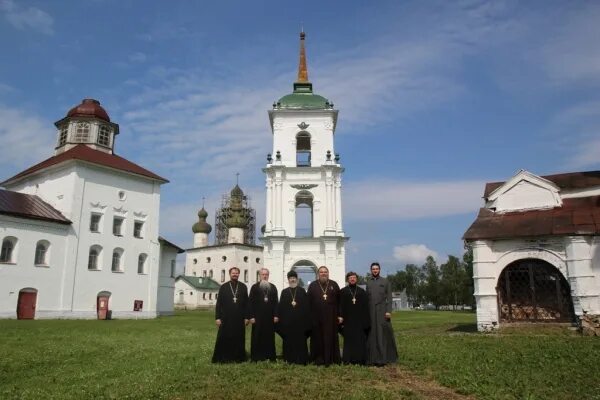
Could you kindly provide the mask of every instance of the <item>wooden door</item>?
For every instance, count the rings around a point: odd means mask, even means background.
[[[98,296],[97,299],[97,311],[98,319],[101,320],[106,320],[107,318],[108,311],[109,297],[107,296]]]
[[[35,311],[37,298],[37,292],[27,292],[21,291],[18,298],[17,313],[17,319],[34,319],[35,315]]]

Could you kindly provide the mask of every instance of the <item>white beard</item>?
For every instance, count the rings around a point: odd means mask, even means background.
[[[268,281],[262,280],[261,280],[259,284],[261,289],[264,291],[268,291],[270,289],[270,285]]]

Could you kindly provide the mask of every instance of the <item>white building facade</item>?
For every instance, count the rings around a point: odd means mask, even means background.
[[[508,181],[487,184],[484,196],[485,203],[476,220],[464,235],[465,242],[473,249],[473,265],[478,329],[482,331],[495,329],[504,324],[514,322],[558,322],[577,323],[584,314],[600,315],[600,171],[568,173],[541,177],[525,171],[521,171]]]
[[[160,277],[162,264],[170,265],[179,248],[172,252],[172,244],[159,244],[159,226],[160,188],[167,180],[113,153],[115,137],[119,132],[118,125],[112,122],[97,100],[86,99],[56,123],[58,137],[54,156],[2,182],[6,196],[27,196],[33,202],[40,201],[42,206],[54,211],[67,222],[45,220],[35,209],[19,210],[17,204],[0,206],[0,231],[4,245],[6,238],[16,238],[16,245],[10,260],[3,258],[0,262],[0,316],[11,318],[17,316],[20,297],[26,298],[35,311],[33,318],[86,318],[129,317],[152,318],[162,312],[171,313],[175,277],[168,277],[172,282],[166,282]],[[31,258],[37,253],[40,240],[47,245],[46,260],[41,264]],[[159,287],[170,287],[170,295],[159,298]],[[36,295],[20,296],[23,289]]]
[[[348,239],[344,233],[342,221],[341,192],[341,180],[344,170],[334,149],[334,137],[338,113],[333,104],[323,97],[313,93],[311,84],[308,80],[304,43],[305,35],[301,33],[300,63],[298,76],[293,93],[283,97],[275,103],[269,115],[273,138],[273,152],[268,158],[268,164],[263,170],[266,176],[266,219],[262,241],[264,245],[264,265],[271,270],[271,282],[281,290],[287,286],[286,273],[295,268],[300,272],[308,270],[314,273],[319,266],[328,266],[331,278],[341,284],[345,281],[345,244]]]

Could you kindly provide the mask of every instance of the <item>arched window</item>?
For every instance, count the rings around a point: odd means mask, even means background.
[[[309,132],[301,131],[296,136],[296,151],[297,167],[309,167],[311,164],[311,145],[310,140],[311,138]]]
[[[212,300],[212,293],[209,293],[209,300]]]
[[[15,249],[17,242],[17,238],[10,236],[12,237],[6,237],[3,239],[2,246],[0,254],[0,262],[6,263],[10,263],[15,262]]]
[[[246,270],[248,269],[244,270],[244,282],[248,282],[248,270]]]
[[[260,280],[260,271],[256,271],[256,282],[259,282]]]
[[[138,260],[138,274],[146,274],[146,263],[147,255],[143,253],[139,255]]]
[[[213,278],[213,270],[210,270],[209,275],[210,278]]]
[[[203,272],[203,277],[205,278],[207,276],[207,272],[205,269]]]
[[[49,246],[49,242],[45,241],[46,240],[42,240],[37,242],[35,253],[35,259],[34,261],[35,265],[48,265],[48,261],[47,259]]]
[[[226,256],[222,256],[222,260],[224,263],[227,259],[227,257]]]
[[[206,300],[206,293],[203,293],[203,300]]]
[[[221,282],[225,282],[225,271],[224,268],[221,272]]]
[[[90,124],[86,122],[79,122],[78,124],[77,122],[74,138],[74,142],[89,142]]]
[[[113,250],[111,268],[112,272],[123,272],[122,261],[123,249],[119,248],[116,248]]]
[[[248,262],[248,256],[244,256],[243,260],[244,262]]]
[[[295,220],[296,224],[296,237],[313,237],[313,195],[307,191],[300,191],[296,196]]]
[[[99,262],[101,251],[101,247],[96,245],[90,248],[88,260],[88,269],[91,270],[98,270],[99,268]]]
[[[207,257],[206,260],[207,263],[210,263],[211,261],[211,257]]]

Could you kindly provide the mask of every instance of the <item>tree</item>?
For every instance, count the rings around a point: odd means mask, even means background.
[[[425,277],[424,293],[424,298],[435,305],[436,309],[442,304],[441,287],[441,272],[435,260],[432,256],[428,256],[425,263],[421,268],[422,272]]]
[[[464,291],[462,296],[464,304],[468,304],[472,306],[474,310],[476,306],[474,295],[474,281],[473,274],[474,276],[473,265],[473,250],[469,247],[463,255],[463,264],[465,271]]]
[[[455,310],[458,304],[464,304],[465,283],[467,283],[464,265],[457,257],[450,255],[447,262],[441,265],[441,272],[442,276],[441,285],[442,296],[444,304],[452,304]]]

